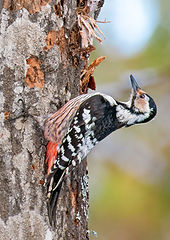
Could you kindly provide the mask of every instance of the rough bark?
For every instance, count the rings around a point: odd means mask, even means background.
[[[46,146],[47,142],[44,138],[43,133],[43,127],[44,121],[48,115],[54,112],[71,98],[75,97],[82,91],[80,81],[81,71],[88,68],[88,57],[85,55],[91,52],[88,45],[82,51],[82,41],[77,22],[77,6],[84,6],[84,2],[73,0],[58,1],[42,0],[5,0],[0,6],[1,13],[0,18],[0,110],[0,211],[0,238],[4,240],[9,239],[44,239],[69,239],[88,239],[88,180],[86,159],[79,165],[66,177],[62,186],[57,208],[57,220],[56,229],[52,229],[49,224],[46,205],[46,188],[42,185],[46,171],[45,158]],[[96,1],[98,6],[93,9],[90,9],[96,17],[103,1]]]

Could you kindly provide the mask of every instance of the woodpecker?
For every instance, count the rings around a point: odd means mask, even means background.
[[[114,131],[123,127],[128,127],[136,124],[145,123],[153,119],[157,112],[156,104],[152,98],[141,89],[132,75],[130,75],[132,91],[128,102],[121,102],[114,99],[110,96],[100,93],[84,94],[73,99],[68,102],[54,114],[47,119],[45,123],[44,134],[45,138],[50,141],[47,146],[46,161],[48,164],[48,169],[46,179],[47,187],[48,209],[49,219],[51,225],[55,224],[55,219],[56,205],[62,182],[64,176],[66,171],[70,165],[74,166],[76,162],[80,163],[95,145],[107,136]]]

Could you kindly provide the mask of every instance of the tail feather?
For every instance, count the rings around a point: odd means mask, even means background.
[[[56,212],[57,202],[59,195],[62,184],[62,181],[65,174],[65,171],[62,170],[58,168],[51,177],[50,175],[48,179],[47,177],[47,189],[48,193],[47,195],[48,199],[47,204],[49,220],[51,225],[55,227],[56,221]]]
[[[60,184],[51,194],[50,198],[47,203],[48,213],[50,225],[54,227],[56,226],[56,214],[57,202],[59,195],[59,194],[62,184]]]
[[[54,163],[57,158],[58,145],[57,143],[49,142],[47,146],[46,157],[46,163],[48,163],[48,168],[46,177],[47,189],[47,199],[48,197],[47,203],[48,213],[50,224],[55,227],[56,223],[56,211],[57,203],[60,191],[62,185],[62,181],[65,174],[65,169],[63,170],[57,167],[57,165],[56,164],[54,168]]]

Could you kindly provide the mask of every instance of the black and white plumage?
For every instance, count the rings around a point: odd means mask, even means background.
[[[44,135],[49,141],[47,148],[47,153],[48,171],[47,175],[48,201],[48,209],[50,222],[52,225],[55,221],[55,214],[58,195],[61,187],[62,180],[65,174],[67,167],[71,165],[75,166],[77,162],[81,162],[95,145],[111,133],[116,130],[123,127],[128,127],[135,124],[144,123],[150,121],[156,115],[157,109],[153,99],[140,88],[132,75],[131,74],[132,92],[129,101],[125,103],[114,100],[112,97],[101,93],[96,93],[81,95],[71,100],[55,113],[46,121],[45,126]]]

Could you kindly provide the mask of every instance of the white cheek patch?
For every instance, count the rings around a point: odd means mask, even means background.
[[[144,113],[140,114],[136,114],[132,113],[127,109],[126,110],[123,106],[119,105],[118,105],[116,110],[117,110],[116,116],[119,121],[119,122],[126,123],[128,125],[132,125],[138,122],[139,122],[139,123],[143,121],[149,117],[149,112]]]
[[[116,116],[119,121],[119,122],[126,123],[129,125],[136,121],[136,115],[133,114],[128,110],[123,107],[124,106],[118,105],[116,109],[117,111]]]

